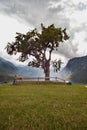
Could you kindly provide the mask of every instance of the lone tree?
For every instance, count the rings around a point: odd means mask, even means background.
[[[51,26],[45,27],[42,23],[41,25],[41,32],[38,32],[36,28],[34,30],[30,31],[25,34],[20,33],[16,33],[15,41],[11,43],[8,43],[7,46],[7,53],[11,55],[14,54],[18,53],[16,52],[21,52],[21,54],[19,58],[19,62],[20,61],[24,62],[25,60],[29,59],[30,56],[33,56],[33,60],[31,61],[29,61],[28,66],[39,67],[41,67],[44,71],[45,76],[45,80],[49,80],[50,78],[50,65],[52,52],[58,48],[60,43],[63,43],[64,41],[69,39],[69,37],[66,32],[66,27],[65,29],[59,28],[57,28],[53,25],[55,24],[49,25]]]

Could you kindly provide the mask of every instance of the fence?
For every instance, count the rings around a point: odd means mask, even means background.
[[[44,80],[49,78],[48,77],[27,77],[15,76],[13,84],[14,83],[15,85],[16,82],[27,81],[46,81]],[[48,79],[51,79],[48,81],[60,82],[65,83],[65,80],[58,77],[51,77]]]

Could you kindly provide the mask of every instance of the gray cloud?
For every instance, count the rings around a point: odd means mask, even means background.
[[[74,45],[70,42],[66,43],[61,43],[63,44],[59,46],[58,53],[64,56],[65,56],[66,59],[69,59],[74,57],[78,57],[80,55],[77,53],[78,49],[78,45]]]
[[[22,1],[15,0],[11,1],[13,0],[4,0],[3,2],[2,0],[0,6],[2,7],[0,11],[1,12],[6,13],[6,14],[11,16],[14,17],[18,16],[20,18],[30,24],[36,26],[43,21],[44,21],[44,19],[46,12],[47,2],[46,0],[42,1],[38,0],[20,0]]]
[[[66,16],[64,16],[64,11],[63,11],[65,7],[66,6],[61,6],[61,1],[63,0],[57,0],[57,3],[56,1],[52,0],[54,1],[47,0],[49,1],[43,0],[44,1],[40,0],[20,0],[22,1],[18,0],[0,0],[0,12],[6,13],[6,14],[11,16],[14,17],[18,16],[20,18],[30,24],[35,25],[33,26],[38,26],[42,22],[46,24],[55,23],[58,25],[57,23],[61,24],[62,26],[64,22],[67,26],[68,25]],[[55,7],[55,6],[53,7],[52,6],[52,1],[53,3],[55,2],[55,5],[58,4],[59,4],[59,5]]]
[[[84,29],[84,24],[74,28],[75,27],[71,28],[70,23],[71,22],[70,15],[71,14],[75,13],[75,11],[79,10],[81,11],[86,10],[87,6],[84,2],[80,2],[77,4],[73,3],[73,1],[65,0],[0,0],[0,13],[6,14],[17,19],[27,23],[28,24],[33,26],[34,27],[40,27],[40,24],[43,23],[46,25],[55,23],[54,24],[59,27],[66,27],[68,31],[69,29],[70,39],[70,43],[67,43],[59,47],[58,52],[59,53],[63,55],[68,58],[75,57],[73,56],[78,56],[77,50],[78,52],[78,46],[74,46],[72,42],[75,36],[75,33],[82,31],[83,27]],[[70,16],[67,16],[68,13],[69,15]],[[87,33],[87,30],[83,30],[86,31]]]

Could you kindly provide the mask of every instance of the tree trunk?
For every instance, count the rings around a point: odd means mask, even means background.
[[[45,81],[50,80],[50,61],[48,60],[46,60],[44,71],[45,75],[45,80],[47,80]]]

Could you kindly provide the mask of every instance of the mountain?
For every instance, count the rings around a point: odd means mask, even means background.
[[[0,82],[4,82],[11,81],[14,77],[14,76],[17,72],[18,70],[16,66],[10,62],[0,57]]]
[[[29,66],[23,66],[15,65],[12,63],[0,57],[0,82],[4,82],[13,81],[15,75],[27,76],[32,77],[44,77],[44,74],[42,69],[41,68],[37,68]],[[51,74],[52,76],[50,77],[55,77],[56,75],[51,67]]]
[[[15,65],[8,61],[0,57],[0,75],[3,75],[11,73],[14,74],[15,72],[16,70],[17,72],[17,67]]]
[[[43,71],[41,68],[37,68],[29,66],[17,66],[18,71],[17,72],[19,75],[26,76],[34,77],[37,76],[35,77],[44,76]]]
[[[60,76],[65,79],[68,80],[70,80],[75,83],[87,83],[87,56],[82,56],[84,57],[77,57],[69,60],[69,61],[64,69],[60,72]]]
[[[87,83],[87,56],[83,56],[85,57],[77,57],[69,60],[67,64],[64,69],[62,69],[58,75],[58,77],[60,77],[62,79],[69,80],[74,83]],[[42,77],[44,76],[43,70],[39,68],[35,68],[27,66],[17,66],[10,62],[0,57],[0,82],[5,81],[3,82],[8,81],[12,81],[14,77],[16,74],[19,75],[33,77],[37,76],[37,77],[41,76],[39,77],[43,76]],[[54,76],[55,76],[55,73],[54,75],[53,70],[51,70],[51,75]]]
[[[43,71],[43,70],[39,68],[35,68],[27,66],[17,66],[10,62],[0,57],[0,82],[4,82],[13,81],[15,75],[28,76],[34,77],[37,76],[44,76]]]

